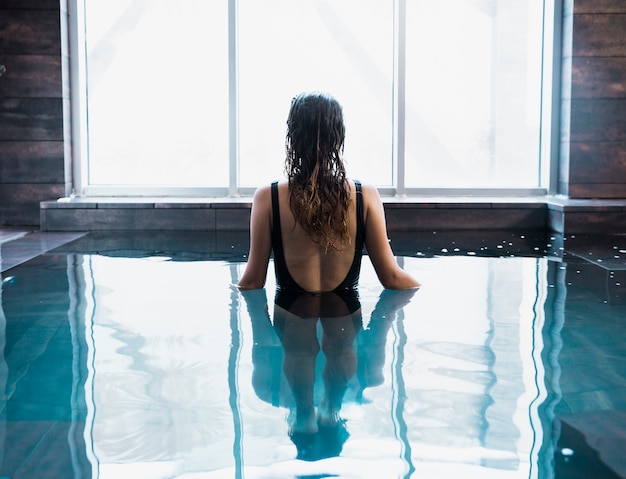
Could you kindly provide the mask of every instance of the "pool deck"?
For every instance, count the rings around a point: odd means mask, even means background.
[[[77,232],[67,233],[46,233],[24,229],[14,228],[0,228],[0,273],[19,265],[53,249],[72,241],[85,235],[86,233]]]

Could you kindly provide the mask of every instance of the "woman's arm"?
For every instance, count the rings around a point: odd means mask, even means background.
[[[269,186],[258,188],[254,195],[251,213],[250,228],[250,249],[247,264],[243,275],[237,284],[240,289],[256,289],[264,287],[266,279],[267,271],[271,250],[271,190]]]
[[[365,225],[365,243],[368,254],[380,281],[385,288],[398,290],[405,289],[412,289],[420,287],[420,283],[397,264],[388,240],[384,208],[378,192],[375,187],[363,185],[363,190]]]

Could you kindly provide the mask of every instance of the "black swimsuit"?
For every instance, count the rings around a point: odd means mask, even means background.
[[[292,293],[307,293],[293,278],[288,270],[285,260],[282,240],[278,198],[278,183],[275,182],[271,184],[273,224],[272,233],[272,246],[273,250],[277,290]],[[365,230],[364,222],[363,209],[362,187],[360,181],[355,181],[356,190],[357,230],[355,245],[355,251],[352,264],[344,280],[332,292],[356,291],[358,287]]]

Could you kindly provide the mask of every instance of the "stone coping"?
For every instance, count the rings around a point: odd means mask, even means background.
[[[381,197],[386,208],[514,208],[518,207],[529,208],[545,208],[561,210],[596,211],[602,210],[613,211],[626,211],[626,199],[573,199],[562,196],[495,197],[484,196],[411,196],[407,197]],[[69,197],[40,202],[40,209],[84,209],[109,208],[250,208],[252,203],[252,197],[209,197],[205,198],[183,197]]]
[[[389,231],[404,231],[464,229],[478,230],[495,229],[542,229],[563,233],[587,233],[626,234],[626,199],[605,200],[589,199],[572,199],[560,196],[512,197],[452,196],[412,196],[408,197],[383,197]],[[205,198],[175,197],[74,197],[40,202],[40,227],[44,231],[145,230],[248,230],[252,197]]]

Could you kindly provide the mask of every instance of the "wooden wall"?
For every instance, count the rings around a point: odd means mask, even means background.
[[[564,15],[564,74],[562,136],[563,159],[560,178],[560,190],[573,198],[626,198],[626,0],[566,0]]]
[[[6,66],[6,71],[0,79],[0,226],[11,225],[39,225],[39,201],[59,198],[66,194],[66,187],[63,109],[62,50],[59,0],[0,0],[0,64]]]

